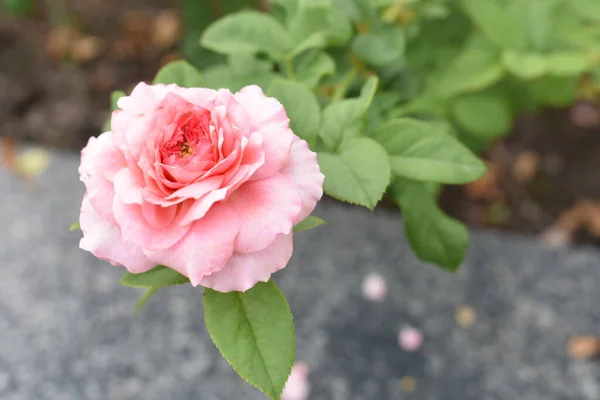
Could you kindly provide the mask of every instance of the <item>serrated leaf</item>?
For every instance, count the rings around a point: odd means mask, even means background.
[[[375,31],[359,34],[354,40],[351,47],[353,52],[366,63],[377,67],[381,67],[396,62],[404,55],[405,39],[403,32],[395,26],[385,26]]]
[[[136,303],[135,310],[135,312],[139,312],[151,298],[155,295],[159,288],[157,287],[150,287],[139,297]]]
[[[382,197],[390,181],[390,165],[388,156],[384,148],[380,144],[369,138],[356,138],[346,143],[341,149],[340,154],[334,154],[323,152],[318,153],[318,159],[321,170],[325,176],[324,187],[325,193],[333,197],[346,202],[362,205],[372,210]]]
[[[547,73],[547,63],[545,58],[541,54],[526,52],[520,52],[510,49],[502,52],[502,60],[503,64],[508,71],[519,78],[528,80],[539,78]]]
[[[176,271],[167,267],[160,265],[146,272],[137,274],[126,272],[121,278],[119,282],[125,286],[136,287],[143,287],[147,288],[167,286],[188,283],[189,279],[183,275]]]
[[[308,217],[298,223],[294,226],[293,231],[297,233],[298,232],[306,231],[327,223],[327,222],[320,218],[312,216],[308,216]]]
[[[385,123],[372,133],[372,137],[380,143],[387,151],[390,156],[392,172],[396,175],[417,180],[456,184],[462,184],[476,180],[486,172],[486,166],[462,144],[454,138],[440,130],[439,125],[407,118],[400,118]]]
[[[587,71],[592,64],[591,60],[584,52],[556,52],[546,56],[549,74],[558,77],[575,77],[580,75]]]
[[[120,98],[126,96],[125,92],[120,90],[116,90],[116,91],[111,92],[110,99],[110,112],[114,111],[118,109],[118,107],[117,103]],[[103,132],[106,132],[111,130],[111,118],[109,115],[109,117],[105,122],[103,126]]]
[[[79,221],[77,221],[70,225],[69,229],[69,233],[70,232],[81,229],[80,228],[80,224]]]
[[[301,138],[310,143],[315,139],[318,133],[321,122],[321,109],[318,101],[315,95],[307,87],[300,83],[288,80],[280,79],[276,79],[271,85],[267,91],[267,95],[274,97],[279,100],[284,107],[290,120],[290,126],[293,132]]]
[[[263,52],[270,55],[275,60],[281,60],[290,49],[292,41],[288,33],[280,23],[273,17],[264,13],[253,11],[241,11],[226,16],[216,21],[207,28],[201,38],[201,45],[218,53],[226,54],[239,53],[256,53]]]
[[[379,85],[379,80],[377,76],[370,76],[367,80],[361,89],[359,98],[363,104],[363,112],[367,111],[372,103],[378,87]]]
[[[324,143],[330,150],[337,150],[344,140],[352,139],[362,135],[365,127],[359,122],[364,114],[364,105],[361,99],[351,98],[353,99],[346,99],[329,104],[323,111],[322,124],[319,134]]]
[[[322,78],[335,74],[336,70],[336,64],[332,57],[327,53],[320,51],[308,51],[296,57],[294,61],[295,77],[297,81],[301,82],[311,89],[315,88],[320,82]]]
[[[506,97],[499,93],[475,93],[462,96],[454,100],[451,105],[452,115],[460,127],[475,136],[489,139],[499,137],[508,134],[512,126],[512,115],[509,102]]]
[[[393,192],[396,201],[401,208],[406,235],[413,250],[418,257],[425,261],[434,263],[450,271],[455,272],[463,261],[468,245],[468,231],[464,224],[444,214],[437,205],[433,195],[425,183],[402,179],[397,179],[393,185]]]
[[[243,379],[260,390],[270,398],[278,400],[291,371],[295,352],[295,338],[292,314],[285,298],[273,281],[259,283],[246,292],[236,292],[222,293],[207,288],[204,292],[204,318],[209,335],[223,356]]]
[[[527,47],[527,39],[524,31],[524,27],[511,11],[510,7],[503,7],[495,1],[491,0],[461,0],[466,12],[490,42],[501,49],[511,48],[518,49],[523,49]]]
[[[161,68],[156,75],[153,81],[154,84],[176,84],[181,87],[189,88],[198,87],[205,87],[205,81],[200,73],[197,69],[187,62],[182,60],[169,63]]]
[[[492,46],[489,42],[477,34],[473,34],[467,42],[462,50],[453,60],[447,68],[443,72],[438,83],[437,92],[442,96],[447,97],[451,97],[461,93],[482,90],[500,81],[504,73],[503,67],[499,57],[499,51]]]
[[[533,97],[544,104],[559,107],[569,106],[576,98],[578,86],[578,77],[565,77],[547,76],[531,83],[530,87]]]

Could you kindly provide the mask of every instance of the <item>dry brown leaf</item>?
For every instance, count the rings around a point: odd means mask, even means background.
[[[579,102],[572,107],[570,111],[570,116],[573,123],[577,126],[583,128],[591,128],[600,125],[600,109],[592,103],[588,102]]]
[[[524,183],[528,182],[535,177],[538,171],[540,163],[540,156],[538,153],[531,151],[527,151],[519,154],[515,160],[513,167],[513,173],[517,181]]]
[[[573,234],[580,230],[584,229],[596,237],[600,238],[600,201],[596,201],[588,199],[583,199],[578,202],[572,207],[561,214],[556,222],[544,233],[543,240],[551,245],[555,242],[569,242]]]
[[[466,305],[462,305],[457,308],[455,314],[455,321],[461,328],[466,329],[471,328],[476,322],[476,314],[475,310],[471,307]]]
[[[179,40],[181,32],[181,20],[179,14],[174,10],[163,10],[154,18],[153,23],[152,43],[158,50],[165,50],[171,48],[176,45]]]
[[[415,391],[416,390],[417,382],[415,378],[411,376],[406,376],[402,378],[401,377],[400,384],[401,390],[406,393],[411,393]]]
[[[7,138],[0,138],[0,147],[2,151],[2,164],[5,168],[12,171],[15,167],[17,155],[16,145],[13,139]]]
[[[577,335],[571,337],[567,345],[567,349],[569,356],[575,359],[589,359],[597,357],[600,355],[600,338],[593,336],[581,336]]]
[[[62,60],[68,57],[73,40],[77,37],[77,34],[71,26],[59,26],[51,31],[46,42],[46,51],[50,58],[56,61]]]
[[[467,197],[473,200],[481,200],[494,201],[504,199],[504,194],[499,186],[499,176],[500,172],[498,167],[494,164],[488,161],[488,172],[478,180],[465,185],[465,193]]]
[[[98,37],[92,36],[82,36],[77,38],[72,42],[71,49],[71,57],[76,63],[83,64],[91,61],[99,57],[104,50],[105,46],[104,40]]]

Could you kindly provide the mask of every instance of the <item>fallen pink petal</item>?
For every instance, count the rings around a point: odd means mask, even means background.
[[[378,302],[383,301],[387,293],[387,284],[384,278],[380,275],[376,273],[370,273],[364,278],[362,286],[362,290],[363,296],[367,299],[371,301]]]
[[[310,383],[308,379],[309,369],[305,363],[301,362],[296,362],[293,367],[289,378],[282,393],[281,400],[308,400],[310,393]]]
[[[409,352],[413,352],[419,350],[422,346],[424,339],[422,332],[415,328],[410,326],[407,326],[400,329],[398,336],[399,345],[404,351]]]

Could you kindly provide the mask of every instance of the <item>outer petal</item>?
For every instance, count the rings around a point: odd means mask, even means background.
[[[257,252],[241,254],[237,253],[233,255],[225,267],[219,271],[207,276],[203,277],[200,282],[201,285],[220,292],[245,291],[251,288],[258,282],[267,282],[270,278],[272,273],[284,268],[290,260],[293,250],[293,233],[285,235],[278,235],[272,244],[267,248]]]
[[[97,138],[93,137],[89,139],[87,146],[81,151],[81,164],[79,168],[80,179],[86,186],[86,193],[90,201],[99,214],[105,219],[109,221],[114,221],[112,213],[112,204],[114,193],[113,180],[120,170],[126,167],[125,159],[123,155],[114,145],[112,141],[112,132],[105,132]]]
[[[141,205],[135,204],[125,204],[118,196],[114,196],[113,206],[114,217],[121,230],[124,239],[140,245],[145,249],[159,250],[157,249],[166,249],[177,243],[190,229],[190,225],[178,225],[178,218],[182,213],[178,211],[178,214],[170,225],[162,229],[155,228],[151,223],[147,221],[143,213]],[[180,204],[171,207],[183,207]]]
[[[237,213],[241,222],[240,231],[235,242],[235,251],[241,253],[249,253],[264,249],[270,245],[278,234],[287,234],[291,231],[301,209],[301,202],[299,194],[290,180],[279,173],[269,178],[248,182],[239,187],[230,197],[226,203],[231,205]]]
[[[189,277],[192,285],[197,286],[205,275],[218,271],[224,267],[232,255],[236,235],[239,229],[239,221],[234,211],[228,206],[221,204],[216,204],[211,209],[201,220],[195,222],[188,233],[173,247],[159,251],[145,250],[148,256],[159,263],[167,266]]]
[[[279,171],[287,161],[289,156],[292,143],[294,139],[294,134],[289,128],[289,119],[282,105],[275,99],[270,97],[266,97],[262,91],[258,86],[247,86],[234,95],[236,100],[244,106],[250,119],[251,128],[256,131],[260,131],[264,137],[263,148],[265,155],[265,164],[255,172],[252,179],[261,179],[272,175]]]
[[[302,201],[302,209],[295,222],[298,222],[309,216],[314,209],[317,203],[321,198],[323,194],[323,189],[324,175],[320,172],[320,168],[317,161],[317,155],[309,149],[307,142],[296,137],[292,146],[291,154],[288,163],[282,168],[281,173],[293,182],[298,190]]]
[[[83,199],[80,216],[80,221],[81,229],[84,235],[80,242],[80,248],[90,252],[100,259],[108,261],[115,265],[124,265],[131,273],[139,273],[147,271],[156,266],[156,263],[150,260],[142,251],[141,247],[129,242],[123,240],[120,230],[118,226],[102,218],[92,206],[87,195]]]

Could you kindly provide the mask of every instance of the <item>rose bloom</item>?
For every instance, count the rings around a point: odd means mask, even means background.
[[[162,264],[188,277],[194,286],[201,285],[222,292],[247,290],[260,281],[268,281],[271,274],[285,267],[293,253],[292,227],[311,213],[322,194],[323,175],[320,171],[315,153],[291,131],[286,111],[276,99],[265,96],[258,86],[248,86],[234,94],[225,89],[183,88],[173,85],[148,85],[140,82],[128,97],[121,98],[111,118],[112,130],[90,140],[81,155],[80,176],[86,187],[80,214],[80,225],[83,235],[79,247],[116,266],[123,265],[130,273],[142,273]]]

